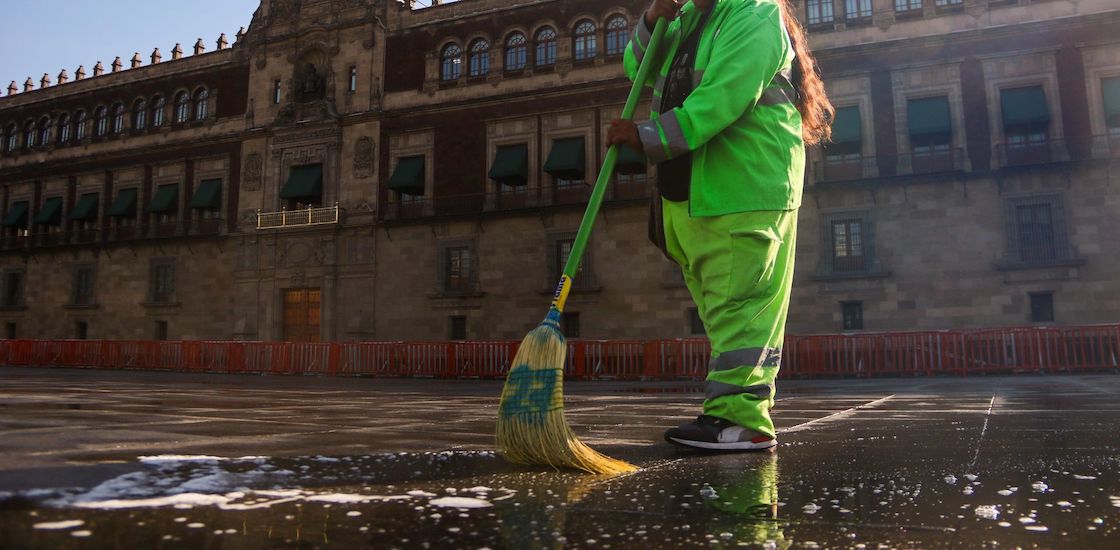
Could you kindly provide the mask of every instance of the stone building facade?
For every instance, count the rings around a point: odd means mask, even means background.
[[[0,321],[7,337],[286,340],[518,339],[542,317],[568,248],[605,150],[605,126],[620,113],[628,87],[620,56],[646,2],[464,0],[425,8],[384,0],[265,0],[232,46],[195,44],[195,55],[140,61],[69,82],[28,82],[0,98],[0,178],[4,237],[0,254]],[[1107,0],[807,0],[798,5],[838,112],[835,143],[810,153],[789,329],[797,333],[1107,322],[1120,318],[1120,289],[1115,281],[1120,243],[1109,228],[1120,207],[1112,182],[1120,154],[1120,44],[1115,37],[1120,11]],[[566,333],[584,339],[681,337],[702,333],[679,273],[646,239],[648,200],[655,172],[630,160],[612,184],[569,306]]]

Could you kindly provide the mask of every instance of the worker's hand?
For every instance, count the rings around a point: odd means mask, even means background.
[[[670,21],[676,18],[680,10],[685,4],[687,0],[654,0],[645,13],[645,21],[648,27],[652,29],[655,26],[657,19],[663,17]]]
[[[630,147],[634,152],[641,153],[643,149],[639,133],[636,125],[633,121],[622,119],[616,119],[611,122],[607,134],[607,141],[608,145],[620,144]]]

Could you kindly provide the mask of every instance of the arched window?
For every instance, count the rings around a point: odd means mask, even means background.
[[[97,108],[95,112],[94,131],[95,137],[102,137],[108,134],[108,109],[103,106]]]
[[[79,140],[83,139],[87,136],[88,116],[84,110],[80,110],[76,116],[76,125],[75,138]]]
[[[175,115],[174,122],[179,123],[189,122],[191,113],[190,96],[187,92],[183,91],[176,95],[175,102]]]
[[[461,48],[457,45],[453,43],[445,46],[441,53],[441,80],[446,81],[456,80],[461,77],[462,54]]]
[[[555,65],[556,60],[556,42],[557,36],[555,30],[550,27],[545,27],[538,31],[535,37],[535,65],[539,67]]]
[[[5,151],[9,153],[14,152],[18,149],[19,135],[18,127],[14,124],[10,124],[6,131]]]
[[[593,59],[597,55],[596,26],[591,20],[583,20],[578,23],[575,29],[574,38],[574,57],[576,61]]]
[[[205,120],[209,113],[209,91],[205,88],[200,88],[195,93],[195,120]]]
[[[118,103],[113,106],[112,115],[112,121],[111,130],[114,135],[118,135],[122,133],[124,129],[125,119],[125,108],[122,103]]]
[[[473,77],[488,75],[489,69],[489,60],[490,62],[489,52],[490,46],[488,41],[480,38],[473,41],[470,46],[469,55],[469,75]]]
[[[25,125],[24,132],[24,142],[26,148],[31,148],[36,146],[36,135],[35,126],[33,121],[27,121]]]
[[[51,144],[51,121],[49,117],[45,116],[40,119],[38,127],[38,145],[45,146]]]
[[[151,108],[151,124],[152,128],[159,128],[163,126],[165,118],[165,99],[161,96],[158,95],[153,98]]]
[[[515,32],[507,37],[505,44],[505,59],[504,68],[508,71],[523,70],[526,64],[526,40],[525,35],[519,32]]]
[[[148,117],[147,102],[143,99],[139,99],[134,104],[132,111],[132,129],[138,131],[146,130]]]
[[[622,55],[629,40],[629,27],[627,19],[621,15],[616,15],[608,20],[606,27],[606,55]]]
[[[58,129],[58,144],[63,145],[69,143],[71,138],[71,118],[69,114],[64,114],[59,118]]]

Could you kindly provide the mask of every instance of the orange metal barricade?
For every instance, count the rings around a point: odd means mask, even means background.
[[[321,343],[174,341],[0,340],[0,366],[93,368],[258,374],[500,379],[508,372],[520,342],[510,341],[478,342],[367,342]],[[786,336],[783,352],[781,378],[971,375],[1014,373],[1120,372],[1120,324],[1072,327],[1023,327],[946,331]],[[570,379],[647,380],[704,379],[712,349],[704,338],[646,340],[570,340],[564,371]]]

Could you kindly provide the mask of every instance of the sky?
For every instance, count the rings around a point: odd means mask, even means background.
[[[172,47],[180,42],[186,55],[190,55],[195,42],[202,37],[208,52],[215,49],[218,36],[225,31],[231,43],[239,28],[248,26],[260,0],[196,0],[155,2],[135,0],[0,0],[0,95],[6,95],[9,82],[15,79],[21,90],[24,81],[30,76],[38,89],[42,74],[48,73],[54,83],[61,69],[66,68],[72,79],[77,66],[84,65],[88,74],[92,76],[92,68],[100,59],[108,72],[115,57],[120,56],[125,68],[135,52],[139,52],[146,66],[153,48],[159,47],[165,61],[170,59]]]

